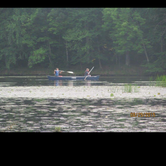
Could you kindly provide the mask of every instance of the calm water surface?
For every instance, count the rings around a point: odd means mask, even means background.
[[[150,131],[159,132],[166,132],[166,101],[161,99],[139,99],[131,100],[127,99],[125,100],[97,99],[80,99],[76,100],[70,99],[48,99],[26,98],[0,98],[0,132],[54,132],[58,130],[62,132],[131,132],[135,132],[139,131],[144,132],[152,132]],[[107,86],[118,85],[122,86],[126,83],[130,83],[135,84],[141,86],[149,85],[149,77],[100,77],[99,81],[48,81],[48,79],[43,77],[38,78],[16,77],[0,77],[0,87],[13,86],[83,86],[101,86],[109,85]],[[142,113],[151,112],[155,113],[155,117],[131,117],[129,113],[134,112]]]
[[[133,83],[141,85],[145,85],[145,83],[149,82],[149,77],[143,76],[137,77],[139,76],[110,76],[112,77],[108,76],[107,77],[101,76],[98,81],[87,81],[89,80],[83,81],[69,80],[65,80],[49,81],[46,76],[38,77],[28,76],[30,77],[22,76],[0,76],[0,86],[39,86],[54,86],[52,85],[59,86],[96,86],[115,85],[115,82],[117,86],[119,82],[120,83]]]

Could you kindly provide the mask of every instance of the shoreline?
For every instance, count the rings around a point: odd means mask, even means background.
[[[111,65],[113,66],[104,66],[101,70],[97,65],[92,72],[93,75],[110,76],[147,76],[156,75],[154,74],[149,74],[145,72],[146,70],[146,68],[139,66],[127,66],[123,65],[121,66],[117,66]],[[49,68],[35,67],[31,68],[23,67],[19,67],[21,68],[16,68],[8,70],[9,69],[5,69],[1,70],[0,75],[1,76],[38,76],[53,75],[53,72],[54,68]],[[85,68],[80,68],[80,66],[74,66],[76,67],[64,68],[59,67],[60,69],[61,70],[68,71],[72,71],[76,74],[74,75],[84,75]],[[65,76],[68,73],[64,73]],[[91,68],[90,66],[89,68]]]

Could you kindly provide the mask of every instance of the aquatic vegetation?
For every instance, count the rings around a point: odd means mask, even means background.
[[[159,86],[166,87],[166,75],[161,75],[163,76],[157,76],[156,80],[157,82],[156,81],[156,86]]]
[[[61,127],[55,127],[55,132],[60,132],[61,131]]]
[[[111,92],[110,97],[113,97],[115,95],[112,93]]]
[[[137,86],[136,85],[132,86],[132,84],[125,84],[124,88],[124,92],[128,93],[137,92],[139,91]]]
[[[124,88],[124,92],[131,93],[132,92],[132,88],[131,84],[125,84]]]

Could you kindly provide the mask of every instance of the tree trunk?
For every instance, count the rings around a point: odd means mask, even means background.
[[[100,54],[101,51],[99,45],[99,39],[97,37],[97,42],[98,46],[97,44],[98,53]],[[102,69],[101,61],[99,57],[98,56],[98,60],[100,69]]]
[[[146,57],[148,64],[149,62],[149,60],[148,55],[146,49],[144,42],[143,44],[144,50]]]
[[[68,56],[68,52],[67,45],[67,41],[65,45],[66,45],[66,54],[67,66],[68,68],[68,58],[69,60]]]
[[[49,54],[48,55],[50,64],[52,65],[51,56],[52,52],[51,54],[51,49],[49,41],[48,42],[49,50]]]
[[[129,52],[127,50],[126,55],[126,65],[128,66],[130,62],[129,56]]]

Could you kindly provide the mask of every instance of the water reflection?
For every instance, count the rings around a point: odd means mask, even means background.
[[[54,80],[56,81],[52,81],[51,80],[50,85],[52,85],[52,82],[54,82],[54,86],[78,86],[82,85],[85,86],[89,86],[94,85],[92,84],[97,82],[95,82],[90,80],[82,81],[66,80],[68,81],[60,80]]]
[[[68,86],[73,86],[73,81],[69,81],[68,84]]]
[[[85,80],[79,81],[81,80],[65,80],[49,81],[47,77],[32,77],[24,76],[20,77],[14,76],[16,77],[5,76],[7,77],[0,77],[0,87],[9,86],[97,86],[103,86],[108,85],[110,86],[117,83],[135,83],[140,86],[144,85],[148,85],[150,81],[148,81],[149,79],[149,77],[137,76],[133,77],[125,76],[101,76],[98,81],[93,81],[89,80],[83,81]],[[153,83],[152,80],[151,83]]]
[[[143,104],[138,103],[134,101],[127,101],[104,99],[94,100],[80,99],[76,100],[68,99],[38,99],[36,98],[32,99],[23,98],[11,99],[1,98],[0,103],[0,132],[4,131],[5,132],[10,131],[14,132],[18,131],[23,132],[32,131],[43,132],[54,132],[56,128],[60,128],[62,132],[76,132],[93,131],[91,132],[102,131],[126,131],[130,132],[133,131],[140,132],[153,131],[157,132],[166,131],[165,114],[166,107],[165,100],[157,100],[152,99],[150,102],[146,103],[141,99]],[[154,117],[130,117],[130,112],[154,112],[156,116]]]
[[[62,80],[55,80],[54,82],[54,86],[62,86]]]
[[[85,86],[91,86],[91,80],[87,80],[85,84],[87,85]]]

